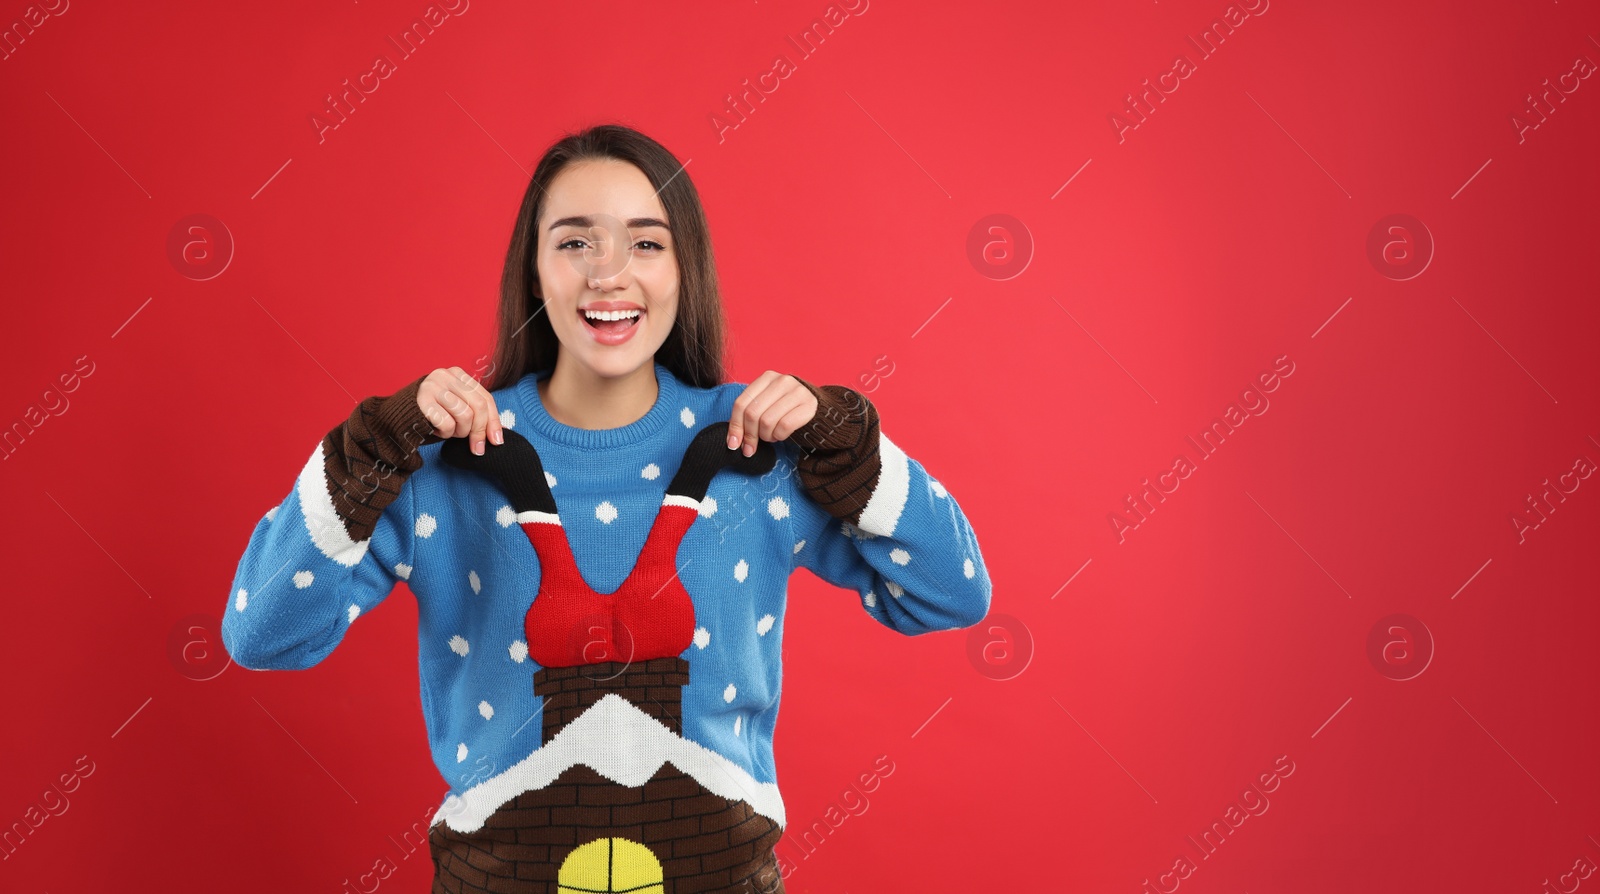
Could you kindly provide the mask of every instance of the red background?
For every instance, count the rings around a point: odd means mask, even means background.
[[[774,369],[869,390],[892,437],[951,489],[972,521],[994,581],[993,616],[978,628],[905,639],[867,619],[856,597],[801,573],[792,582],[777,762],[791,827],[789,891],[1149,890],[1209,892],[1538,891],[1583,858],[1600,864],[1596,603],[1600,478],[1588,478],[1520,542],[1510,518],[1581,457],[1600,463],[1594,259],[1600,78],[1581,78],[1539,128],[1517,132],[1531,93],[1600,52],[1600,5],[1595,2],[1269,3],[1205,60],[1188,40],[1226,12],[1227,0],[960,6],[871,0],[806,58],[788,41],[828,9],[824,1],[680,5],[470,3],[403,61],[389,40],[428,8],[425,1],[107,4],[73,0],[0,63],[4,99],[5,427],[57,407],[0,465],[7,580],[0,822],[10,827],[84,754],[95,770],[0,868],[4,891],[307,891],[427,889],[429,858],[395,846],[444,796],[426,749],[416,678],[415,605],[401,588],[319,667],[267,674],[217,664],[216,629],[183,636],[195,614],[216,622],[252,525],[287,494],[310,448],[355,405],[438,366],[472,367],[491,345],[492,310],[515,207],[539,152],[564,131],[613,119],[644,129],[684,159],[708,207],[731,323],[734,379]],[[1391,213],[1420,220],[1435,244],[1422,275],[1403,280],[1366,250],[1369,232]],[[1366,647],[1374,624],[1398,612],[1435,644],[1420,676],[1394,681]],[[1295,370],[1213,455],[1202,461],[1188,443],[1284,354]],[[1007,280],[967,253],[975,224],[1008,214],[1032,237],[1026,270]],[[167,251],[175,226],[205,213],[235,240],[224,271],[210,278]],[[1296,767],[1210,858],[1190,843],[1283,754]],[[1107,517],[1183,453],[1200,467],[1120,543]],[[397,70],[321,142],[310,117],[382,53]],[[1121,141],[1109,119],[1182,53],[1196,69]],[[710,118],[785,53],[794,69],[740,126],[720,134]],[[828,810],[883,755],[894,767],[855,817]],[[48,392],[80,356],[94,365],[62,408]],[[0,23],[25,17],[25,0],[5,0]],[[839,821],[802,849],[798,830]],[[1182,856],[1198,868],[1160,880]],[[360,879],[387,858],[397,873]]]

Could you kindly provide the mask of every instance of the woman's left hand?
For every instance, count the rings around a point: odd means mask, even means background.
[[[767,370],[746,387],[733,404],[729,427],[728,448],[733,449],[743,446],[745,456],[753,455],[760,441],[782,441],[813,419],[818,409],[817,397],[793,376]]]

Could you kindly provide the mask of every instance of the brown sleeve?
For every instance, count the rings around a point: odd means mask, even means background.
[[[388,397],[369,397],[358,404],[348,419],[327,434],[322,443],[326,486],[334,508],[352,541],[360,542],[369,539],[383,510],[396,498],[409,475],[422,467],[422,458],[416,447],[444,440],[432,434],[434,427],[423,414],[416,401],[424,375]]]
[[[816,386],[797,376],[797,380],[818,398],[818,410],[816,416],[786,439],[798,448],[797,469],[801,483],[808,495],[832,516],[856,523],[876,487],[881,466],[879,451],[879,420],[877,410],[866,397],[850,388],[837,385]]]

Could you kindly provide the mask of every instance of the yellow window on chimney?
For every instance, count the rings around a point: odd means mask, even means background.
[[[558,874],[558,894],[592,894],[596,892],[627,892],[631,894],[664,894],[664,876],[661,864],[649,847],[619,836],[594,840],[575,848],[563,862]]]

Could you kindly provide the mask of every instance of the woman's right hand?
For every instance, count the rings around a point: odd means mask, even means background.
[[[482,384],[458,367],[432,370],[422,381],[417,391],[417,404],[424,416],[434,427],[433,435],[441,438],[468,437],[471,450],[475,455],[484,455],[486,437],[498,446],[504,443],[500,416],[492,395]]]

